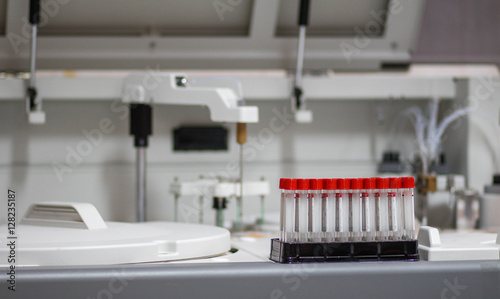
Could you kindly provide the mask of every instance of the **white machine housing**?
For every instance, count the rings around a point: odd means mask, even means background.
[[[194,105],[207,106],[210,111],[210,117],[212,121],[219,122],[230,122],[253,123],[258,122],[258,108],[254,106],[239,106],[239,101],[243,101],[232,89],[227,88],[194,87],[190,86],[185,74],[165,73],[140,72],[138,73],[133,73],[125,77],[123,84],[123,101],[127,103],[144,103],[159,104],[182,105]]]
[[[230,233],[226,229],[212,226],[186,223],[153,222],[139,223],[104,222],[93,205],[86,203],[50,202],[42,202],[31,206],[25,217],[16,230],[16,236],[20,235],[17,251],[19,258],[16,266],[110,265],[134,263],[165,262],[174,260],[197,259],[222,255],[230,249]],[[0,253],[1,260],[0,267],[6,262],[11,248],[7,246],[1,246]],[[0,225],[0,240],[8,240],[7,225]]]

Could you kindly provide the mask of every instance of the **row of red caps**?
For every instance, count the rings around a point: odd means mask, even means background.
[[[301,179],[281,178],[279,188],[283,190],[345,190],[388,189],[415,188],[415,181],[413,177],[395,177],[387,178],[375,177],[373,178],[341,178],[319,179]]]

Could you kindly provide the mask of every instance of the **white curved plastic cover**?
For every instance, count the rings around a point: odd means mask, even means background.
[[[18,242],[16,266],[48,266],[71,265],[111,265],[115,264],[157,262],[210,257],[226,253],[230,248],[230,234],[228,230],[213,226],[184,223],[157,222],[135,223],[106,222],[104,228],[94,229],[71,227],[57,227],[24,224],[24,219],[17,229]],[[0,246],[0,267],[6,266],[7,258],[10,250],[8,246]],[[3,224],[0,228],[0,240],[7,240],[7,226]]]
[[[46,226],[82,228],[91,229],[102,229],[106,228],[106,225],[96,208],[92,204],[84,203],[60,202],[44,202],[31,205],[21,222],[21,224]]]

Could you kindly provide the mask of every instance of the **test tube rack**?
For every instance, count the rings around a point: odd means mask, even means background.
[[[284,178],[280,180],[281,197],[280,238],[271,239],[271,260],[281,263],[356,261],[379,261],[396,260],[415,261],[419,260],[418,245],[415,235],[414,218],[414,192],[415,182],[413,177],[395,177],[391,178],[358,178],[346,179],[342,178],[324,179],[292,179]]]

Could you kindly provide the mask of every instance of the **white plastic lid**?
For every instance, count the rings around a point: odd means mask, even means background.
[[[153,222],[139,223],[106,222],[104,227],[91,229],[83,227],[71,227],[57,222],[33,225],[25,223],[24,219],[16,230],[17,240],[16,255],[17,253],[16,265],[21,266],[87,265],[109,265],[114,264],[156,262],[198,258],[215,256],[223,254],[230,249],[230,233],[226,229],[212,226],[186,223]],[[3,245],[0,249],[0,267],[7,262],[7,257],[10,249]],[[7,240],[7,228],[4,224],[0,229],[0,240]],[[27,211],[31,211],[38,206],[46,206],[50,204],[53,208],[56,202],[36,204]],[[69,203],[61,203],[61,208],[67,207]]]

